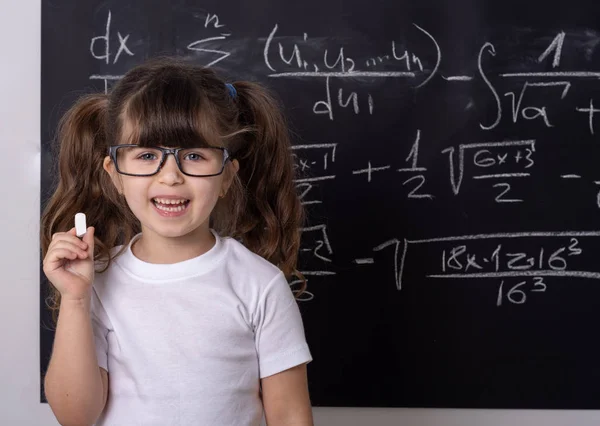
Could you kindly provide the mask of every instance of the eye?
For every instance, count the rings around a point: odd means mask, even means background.
[[[204,157],[200,154],[196,152],[189,152],[191,153],[187,153],[184,157],[185,160],[195,161],[199,161],[204,159]]]
[[[136,158],[146,161],[151,161],[157,159],[157,155],[151,152],[146,152],[141,154]]]

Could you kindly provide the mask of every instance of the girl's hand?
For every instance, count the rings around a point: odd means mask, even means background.
[[[59,232],[54,234],[43,262],[43,270],[48,279],[60,293],[62,299],[82,300],[90,298],[94,274],[94,263],[93,259],[94,249],[94,227],[88,227],[86,233],[81,241],[76,235],[75,226],[67,232]]]

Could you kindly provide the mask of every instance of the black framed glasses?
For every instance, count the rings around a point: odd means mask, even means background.
[[[195,177],[207,177],[220,175],[224,170],[227,161],[232,160],[232,156],[226,148],[222,147],[178,148],[144,147],[134,144],[124,144],[109,146],[109,155],[114,163],[118,173],[131,176],[151,176],[158,173],[166,161],[167,155],[172,154],[180,171],[185,175]]]

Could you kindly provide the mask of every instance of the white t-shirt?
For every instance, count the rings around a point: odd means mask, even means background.
[[[108,270],[95,276],[91,308],[98,364],[109,372],[109,394],[107,404],[96,426],[167,426],[171,425],[250,426],[259,425],[263,414],[260,392],[260,379],[312,360],[297,303],[283,274],[277,267],[249,250],[233,238],[221,238],[213,232],[217,240],[213,248],[201,256],[174,264],[149,264],[133,256],[130,243],[128,249],[112,263]]]

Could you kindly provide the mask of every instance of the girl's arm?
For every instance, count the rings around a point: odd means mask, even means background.
[[[261,380],[263,404],[264,408],[266,422],[268,426],[313,426],[313,421],[312,412],[308,389],[306,364],[303,364],[265,378]]]
[[[106,403],[108,378],[105,370],[99,368],[96,354],[91,322],[89,301],[83,300],[63,300],[60,307],[52,355],[45,379],[45,392],[48,402],[60,424],[64,426],[76,425],[81,426],[94,424],[101,413]]]
[[[81,426],[92,425],[100,415],[106,402],[108,377],[99,367],[93,334],[91,313],[94,273],[94,227],[89,227],[82,240],[77,237],[75,227],[67,232],[60,232],[53,234],[43,264],[43,270],[49,280],[61,294],[59,313],[54,340],[53,351],[44,381],[46,398],[58,421],[64,426],[76,425]]]

